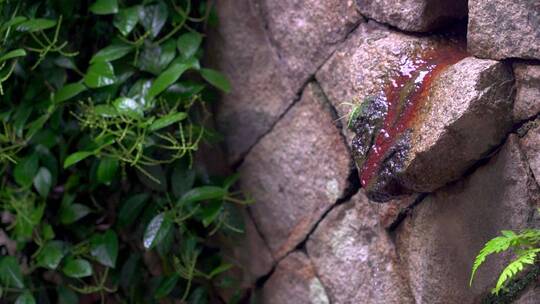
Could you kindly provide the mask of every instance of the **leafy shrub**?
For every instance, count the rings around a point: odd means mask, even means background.
[[[192,303],[203,303],[212,298],[214,278],[229,268],[208,240],[215,233],[235,233],[243,231],[235,205],[247,203],[240,194],[231,190],[236,178],[214,178],[194,163],[194,154],[202,143],[215,141],[219,136],[206,126],[208,104],[215,100],[216,89],[227,92],[231,86],[220,72],[200,67],[205,28],[216,23],[214,11],[207,1],[118,0],[0,0],[0,169],[2,173],[0,188],[0,209],[2,221],[0,228],[0,299],[19,303],[88,303],[96,300],[135,303],[151,303],[169,297]]]
[[[515,259],[509,263],[501,273],[495,286],[492,290],[492,294],[498,294],[512,278],[524,270],[527,265],[534,265],[537,261],[537,257],[540,252],[540,230],[536,229],[528,229],[517,234],[512,231],[501,231],[502,235],[494,238],[487,242],[477,256],[474,262],[470,282],[470,286],[478,269],[485,261],[488,256],[495,253],[500,253],[505,251],[512,250],[515,254]]]

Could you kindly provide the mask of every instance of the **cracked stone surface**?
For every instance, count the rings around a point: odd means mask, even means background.
[[[532,59],[540,59],[540,2],[528,0],[469,0],[468,4],[469,10],[468,32],[467,36],[469,51],[476,56],[484,58],[500,59],[514,57]]]
[[[263,22],[251,0],[237,0],[233,1],[220,1],[216,2],[220,23],[215,32],[210,33],[209,48],[211,55],[210,62],[227,76],[231,82],[232,90],[229,94],[225,94],[218,104],[215,112],[218,130],[224,135],[229,162],[234,163],[240,160],[241,156],[267,131],[292,103],[302,83],[299,79],[293,79],[287,75],[287,71],[283,66],[272,47],[266,35]]]
[[[268,35],[280,58],[291,76],[296,79],[307,80],[345,38],[350,31],[362,20],[356,9],[353,1],[327,0],[260,0],[262,10],[268,29]]]
[[[304,253],[297,251],[290,254],[279,263],[276,269],[264,286],[259,296],[259,303],[268,304],[290,303],[299,304],[328,304],[330,303],[324,287],[318,278],[310,260]]]
[[[359,192],[349,202],[337,207],[330,212],[319,225],[307,243],[308,254],[312,261],[332,303],[391,303],[402,304],[415,302],[402,275],[394,246],[387,231],[379,220],[378,213],[378,205],[369,201],[363,192]]]
[[[536,120],[536,127],[530,129],[524,137],[520,141],[521,146],[528,161],[531,170],[537,182],[540,186],[540,121]]]
[[[528,166],[518,143],[518,138],[512,134],[500,151],[485,165],[479,168],[470,176],[429,196],[420,203],[397,230],[397,246],[403,266],[407,268],[410,286],[417,303],[478,303],[494,285],[500,271],[508,260],[509,256],[490,259],[479,270],[472,287],[468,286],[470,272],[475,256],[487,241],[499,234],[501,230],[518,230],[528,227],[537,227],[539,223],[528,220],[540,204],[538,187],[529,173]]]
[[[250,206],[253,218],[267,242],[275,258],[278,259],[294,248],[308,233],[326,210],[330,208],[344,192],[351,164],[348,149],[338,129],[334,124],[334,119],[319,87],[314,83],[310,83],[304,91],[301,100],[278,122],[273,131],[263,138],[251,151],[240,168],[242,188],[254,198],[257,203]]]
[[[405,31],[422,32],[431,31],[446,25],[458,19],[466,18],[467,14],[467,0],[403,0],[399,1],[391,0],[356,0],[358,9],[360,13],[369,18],[384,23],[389,24]]]
[[[514,74],[516,81],[516,94],[513,112],[515,122],[528,119],[540,113],[540,65],[533,65],[525,63],[516,63],[514,66]]]

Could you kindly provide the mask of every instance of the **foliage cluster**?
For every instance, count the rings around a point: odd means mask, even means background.
[[[246,203],[240,193],[231,190],[236,178],[215,178],[198,165],[194,154],[201,145],[219,139],[219,135],[207,127],[208,107],[220,91],[226,92],[231,88],[225,77],[217,71],[201,67],[202,47],[206,29],[217,22],[211,1],[171,0],[0,0],[0,214],[0,301],[22,303],[92,303],[96,301],[116,303],[172,303],[172,299],[185,303],[204,303],[212,299],[216,276],[229,268],[208,238],[217,233],[230,234],[243,232],[237,205]]]

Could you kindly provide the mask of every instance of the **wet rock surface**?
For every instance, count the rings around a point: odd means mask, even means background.
[[[467,36],[469,51],[476,56],[484,58],[499,59],[515,57],[519,58],[540,59],[540,2],[527,0],[469,0],[468,4],[469,10],[468,32]]]
[[[515,121],[520,121],[528,119],[540,113],[540,65],[538,64],[534,65],[525,63],[516,63],[514,66],[514,74],[516,81],[516,95],[514,105],[513,113]]]
[[[374,204],[369,201],[362,191],[353,197],[350,202],[334,208],[318,226],[307,243],[307,250],[322,283],[325,287],[331,303],[404,303],[414,303],[414,300],[402,275],[394,246],[388,233],[380,221],[378,209],[380,205]]]
[[[307,80],[345,38],[350,31],[362,20],[356,9],[353,1],[328,0],[260,0],[262,15],[266,22],[269,37],[289,75],[296,79]]]
[[[467,13],[467,1],[461,0],[404,0],[400,1],[388,0],[356,0],[357,6],[361,14],[371,19],[394,26],[404,31],[425,32],[434,30],[455,21],[466,17]]]
[[[304,304],[328,304],[330,303],[324,287],[316,275],[315,270],[309,258],[304,253],[296,251],[290,254],[279,263],[276,269],[266,283],[259,296],[258,303],[269,304],[287,303]]]
[[[413,192],[431,192],[447,183],[459,178],[477,161],[482,158],[502,141],[512,126],[511,114],[512,98],[512,73],[504,64],[490,60],[484,60],[468,57],[452,65],[440,66],[437,61],[426,67],[415,68],[401,85],[398,77],[397,85],[391,84],[394,88],[381,97],[367,101],[366,110],[362,113],[353,126],[357,134],[352,143],[353,152],[360,171],[361,184],[366,187],[369,198],[379,201],[385,201],[393,197]],[[380,110],[385,102],[388,106],[386,112]],[[375,133],[376,137],[371,136],[366,141],[366,134]],[[430,71],[436,71],[439,67],[438,74],[430,74]],[[411,82],[417,88],[409,88]]]
[[[538,188],[530,175],[528,166],[515,135],[511,135],[500,151],[486,165],[481,167],[464,180],[426,197],[397,230],[397,246],[403,266],[408,269],[409,283],[417,303],[478,303],[485,296],[494,284],[500,272],[508,261],[509,256],[488,259],[479,270],[472,287],[468,286],[472,264],[476,255],[487,241],[499,234],[500,230],[516,230],[538,226],[538,222],[531,222],[532,215],[540,204]]]
[[[312,83],[307,86],[300,101],[284,116],[271,132],[260,141],[246,158],[240,169],[242,187],[247,193],[251,194],[257,203],[250,207],[255,222],[266,240],[275,258],[279,259],[301,242],[327,209],[331,207],[344,192],[351,164],[347,147],[338,129],[334,124],[335,120],[318,86]]]

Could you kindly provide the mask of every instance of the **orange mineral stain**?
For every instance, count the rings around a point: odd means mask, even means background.
[[[464,46],[453,44],[447,44],[426,51],[413,58],[407,58],[401,67],[399,73],[388,82],[384,88],[383,92],[388,108],[383,124],[365,161],[360,176],[361,184],[365,187],[369,185],[377,174],[388,152],[395,143],[405,131],[412,127],[419,111],[424,104],[431,84],[434,78],[449,66],[468,56]]]

